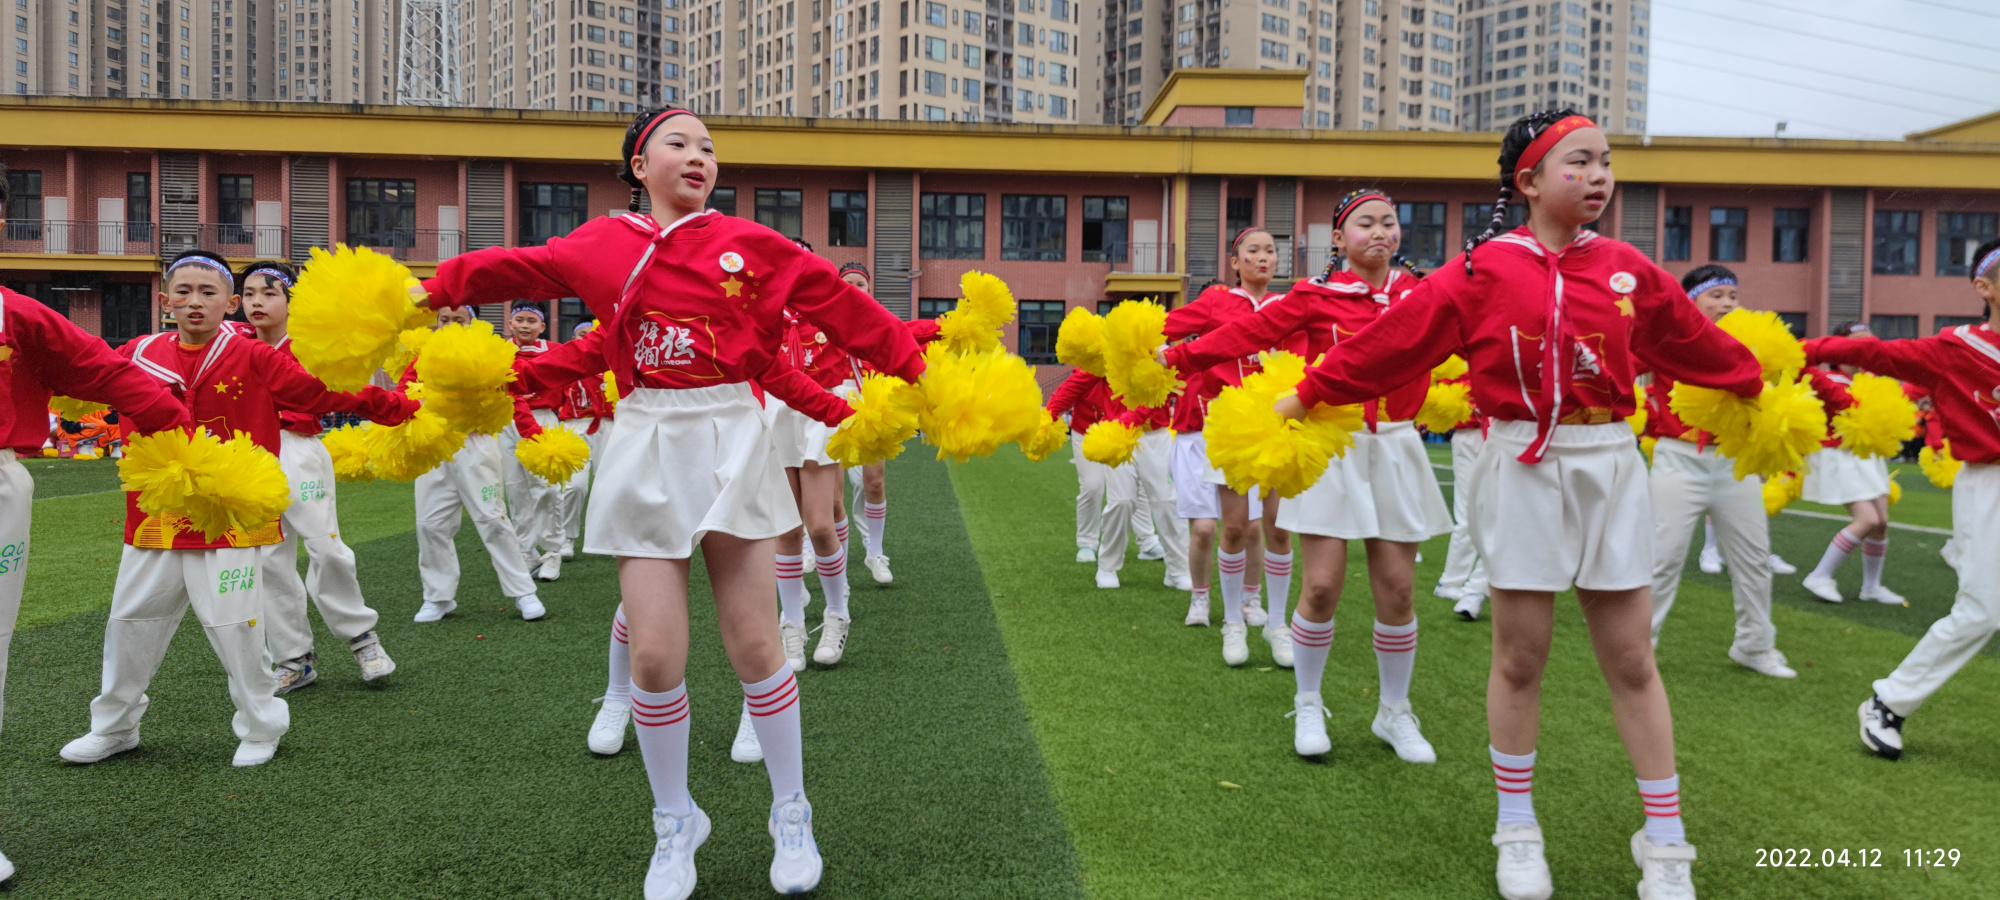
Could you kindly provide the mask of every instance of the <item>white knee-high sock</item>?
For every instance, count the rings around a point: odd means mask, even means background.
[[[621,604],[614,616],[609,645],[609,667],[608,680],[604,702],[608,704],[630,702],[631,676],[630,652],[625,620]]]
[[[1719,548],[1714,523],[1712,517],[1704,517],[1704,543],[1701,551],[1703,555],[1712,555],[1719,554]]]
[[[1532,799],[1533,771],[1537,753],[1532,751],[1524,755],[1505,754],[1489,746],[1489,750],[1498,798],[1498,825],[1537,825]]]
[[[1222,588],[1225,623],[1242,623],[1243,576],[1247,565],[1247,552],[1240,551],[1233,554],[1218,550],[1218,578]]]
[[[1665,779],[1655,780],[1636,779],[1646,817],[1644,829],[1648,839],[1657,845],[1687,844],[1684,824],[1681,816],[1678,773]]]
[[[1302,610],[1294,613],[1291,624],[1294,653],[1294,670],[1298,693],[1312,693],[1320,691],[1324,668],[1328,658],[1335,628],[1333,620],[1322,623],[1313,622],[1305,618]]]
[[[1293,553],[1275,554],[1267,552],[1264,565],[1265,581],[1265,599],[1270,627],[1275,628],[1285,621],[1294,559]]]
[[[1407,704],[1409,687],[1412,677],[1418,632],[1418,622],[1414,619],[1409,623],[1399,626],[1386,625],[1378,621],[1374,622],[1374,649],[1377,657],[1381,704],[1392,707]]]
[[[775,556],[776,564],[777,588],[781,605],[781,617],[784,622],[802,626],[805,621],[805,609],[809,600],[804,583],[804,555],[780,555]]]
[[[887,504],[885,499],[885,503],[877,504],[863,502],[863,526],[864,548],[868,556],[883,556],[883,534],[885,529]]]
[[[840,545],[843,558],[848,555],[850,540],[850,526],[847,518],[843,517],[836,523],[835,535]]]
[[[848,606],[848,584],[846,576],[846,556],[844,548],[828,556],[815,556],[816,569],[824,597],[826,614],[846,618],[850,617]]]
[[[1859,544],[1857,539],[1849,535],[1845,528],[1837,531],[1819,563],[1809,577],[1820,578],[1831,578],[1837,569]]]
[[[1888,541],[1886,537],[1879,539],[1864,539],[1862,543],[1863,563],[1863,589],[1879,588],[1886,559],[1886,552]]]
[[[761,682],[742,685],[754,729],[764,752],[767,771],[775,800],[803,792],[802,741],[797,683],[788,665],[782,665],[777,672]]]
[[[693,806],[687,783],[689,733],[690,729],[688,700],[684,683],[664,693],[653,693],[632,687],[631,698],[638,741],[655,800],[655,807],[677,816],[690,814]]]

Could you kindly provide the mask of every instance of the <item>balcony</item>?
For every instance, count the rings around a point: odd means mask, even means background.
[[[404,262],[436,262],[455,257],[464,251],[463,231],[455,229],[404,229],[381,234],[366,235],[348,234],[346,242],[352,247],[368,247]]]
[[[1185,290],[1185,276],[1176,270],[1175,245],[1171,243],[1123,243],[1104,249],[1083,251],[1083,262],[1109,263],[1110,270],[1105,276],[1105,290],[1107,294],[1173,295]]]
[[[129,223],[120,221],[60,220],[12,220],[0,231],[0,253],[15,254],[88,255],[127,255],[149,258],[155,254],[154,227],[149,223]]]
[[[199,223],[190,229],[185,226],[156,226],[159,234],[159,254],[165,259],[189,250],[198,249],[237,259],[287,259],[290,255],[287,227],[278,225],[249,225],[233,223]]]

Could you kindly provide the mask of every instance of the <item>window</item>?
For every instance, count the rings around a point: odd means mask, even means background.
[[[831,191],[829,195],[828,246],[858,247],[867,245],[868,212],[866,191]]]
[[[920,255],[924,258],[947,259],[984,259],[985,194],[923,193],[920,202]]]
[[[1983,316],[1962,316],[1938,315],[1934,317],[1934,333],[1940,333],[1948,329],[1957,327],[1961,325],[1977,325],[1985,320]]]
[[[1872,315],[1869,320],[1869,330],[1882,340],[1908,339],[1917,337],[1918,327],[1918,315]]]
[[[1490,222],[1493,212],[1494,204],[1469,204],[1464,204],[1462,228],[1464,236],[1468,238],[1483,232]],[[1525,204],[1515,203],[1509,205],[1506,213],[1504,230],[1510,230],[1525,223],[1528,217],[1528,208]]]
[[[100,336],[113,347],[152,331],[152,292],[148,284],[119,282],[103,284],[100,326]]]
[[[933,61],[944,62],[948,59],[949,42],[942,38],[932,37],[924,38],[925,46],[925,56]]]
[[[414,242],[416,225],[415,204],[415,181],[409,179],[351,178],[347,180],[346,189],[347,243],[354,246],[394,248],[410,247]]]
[[[723,214],[732,216],[736,214],[736,189],[732,187],[717,187],[712,191],[707,203],[708,208],[716,210]]]
[[[947,92],[947,79],[945,74],[938,72],[924,72],[924,89],[926,93],[938,96],[945,96]],[[943,119],[941,114],[933,118]]]
[[[1441,266],[1445,260],[1446,204],[1441,202],[1399,202],[1397,206],[1397,217],[1401,224],[1403,236],[1402,251],[1415,264],[1426,269]]]
[[[587,185],[579,183],[541,183],[523,182],[519,184],[518,241],[521,246],[539,246],[552,238],[564,236],[589,218]]]
[[[218,241],[227,244],[246,244],[252,242],[250,230],[244,226],[254,225],[254,202],[253,177],[249,175],[235,175],[225,174],[218,176],[219,187],[218,198],[218,220],[223,227],[219,229]]]
[[[958,302],[957,298],[919,298],[918,302],[917,317],[921,319],[937,319],[956,308]]]
[[[935,2],[926,2],[926,21],[931,25],[943,27],[947,24],[947,17],[946,8],[943,4]]]
[[[1225,107],[1225,125],[1232,127],[1251,127],[1254,122],[1254,107]]]
[[[1745,232],[1747,221],[1747,208],[1713,207],[1711,211],[1711,243],[1709,255],[1710,260],[1720,262],[1746,260],[1745,240]]]
[[[1082,259],[1086,262],[1125,262],[1127,258],[1128,220],[1128,197],[1082,197],[1083,208],[1082,225]]]
[[[1254,197],[1233,197],[1226,200],[1225,215],[1225,239],[1232,240],[1244,230],[1252,225],[1255,203]]]
[[[148,242],[152,239],[151,212],[150,172],[128,173],[126,207],[127,241]]]
[[[1687,261],[1691,255],[1691,240],[1692,206],[1671,206],[1666,209],[1664,236],[1662,248],[1662,259],[1668,261]]]
[[[1057,333],[1066,311],[1064,301],[1024,300],[1018,302],[1019,338],[1019,354],[1027,363],[1051,365],[1057,362],[1055,349]]]
[[[779,189],[759,188],[754,191],[754,220],[796,241],[802,239],[802,191],[797,189]]]
[[[1066,260],[1066,197],[1062,195],[1002,195],[1002,260],[1061,261]]]
[[[1919,265],[1919,246],[1921,230],[1921,211],[1889,211],[1879,210],[1874,213],[1873,274],[1916,275]]]
[[[1970,267],[1978,262],[1972,257],[1978,245],[2000,233],[2000,217],[1992,213],[1942,213],[1938,214],[1938,249],[1936,265],[1938,275],[1965,277],[1970,275]]]
[[[1810,209],[1798,208],[1782,208],[1773,210],[1773,262],[1803,262],[1807,260],[1810,231]]]

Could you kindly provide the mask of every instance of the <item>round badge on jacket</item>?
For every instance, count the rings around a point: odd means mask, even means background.
[[[1620,294],[1630,294],[1636,289],[1636,278],[1631,272],[1619,271],[1610,276],[1608,283],[1611,289]]]
[[[744,261],[741,255],[732,251],[721,253],[719,260],[720,267],[727,273],[735,273],[741,271],[744,267]]]

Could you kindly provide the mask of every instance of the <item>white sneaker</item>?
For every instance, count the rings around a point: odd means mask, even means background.
[[[1193,627],[1207,627],[1211,626],[1209,597],[1205,594],[1191,595],[1190,605],[1184,621],[1185,625]]]
[[[676,817],[662,809],[653,809],[656,845],[644,883],[644,900],[685,900],[692,894],[697,882],[694,855],[710,834],[710,820],[698,806],[689,815]]]
[[[1144,561],[1157,561],[1165,559],[1165,550],[1163,545],[1156,541],[1142,546],[1138,555],[1138,559]]]
[[[417,623],[426,623],[437,622],[456,609],[456,604],[453,599],[441,602],[425,601],[416,615],[413,621]]]
[[[1754,653],[1743,652],[1732,646],[1727,654],[1733,661],[1758,673],[1777,678],[1789,679],[1797,677],[1797,672],[1788,666],[1785,656],[1775,649]]]
[[[1117,572],[1100,570],[1095,573],[1095,586],[1100,589],[1117,589],[1121,587],[1119,576]]]
[[[1169,574],[1163,578],[1163,586],[1172,589],[1182,591],[1191,591],[1193,588],[1191,576],[1184,574],[1179,575]]]
[[[115,755],[137,748],[140,742],[139,732],[136,726],[132,732],[118,735],[104,735],[93,732],[84,735],[66,744],[60,751],[61,758],[71,763],[84,764],[94,764]]]
[[[396,664],[380,645],[379,635],[372,629],[349,642],[350,649],[359,665],[364,681],[374,681],[393,673],[396,669]]]
[[[1903,596],[1879,584],[1871,588],[1865,586],[1859,594],[1860,599],[1888,605],[1907,606],[1907,601]]]
[[[240,742],[232,760],[232,766],[240,768],[258,766],[270,761],[274,756],[279,744],[277,739],[266,741],[257,741],[245,740]]]
[[[1498,850],[1496,878],[1499,893],[1504,900],[1548,900],[1553,892],[1552,877],[1545,857],[1543,837],[1538,825],[1503,825],[1497,829],[1491,840]]]
[[[1261,628],[1267,624],[1268,616],[1260,597],[1254,601],[1246,599],[1242,608],[1244,622],[1246,626]]]
[[[1899,760],[1904,748],[1901,730],[1906,718],[1895,714],[1875,696],[1872,696],[1859,707],[1860,731],[1861,740],[1868,749],[1877,755],[1890,760]]]
[[[574,559],[575,555],[575,547],[574,540],[565,542],[560,552],[561,559],[566,561]]]
[[[536,579],[545,582],[554,582],[559,580],[561,565],[563,558],[559,553],[544,554],[540,561],[539,567],[535,574]]]
[[[760,762],[764,759],[760,741],[755,730],[754,722],[746,704],[742,706],[739,727],[731,747],[731,757],[735,762],[749,764]]]
[[[0,854],[0,883],[3,883],[12,878],[15,873],[15,866],[2,854]]]
[[[803,672],[806,667],[805,651],[807,635],[803,624],[796,624],[786,621],[780,621],[780,635],[783,652],[793,672]]]
[[[1821,600],[1830,603],[1839,603],[1844,602],[1835,580],[1829,577],[1816,577],[1809,574],[1801,583],[1804,588]]]
[[[311,663],[312,654],[279,664],[273,669],[273,675],[278,683],[274,695],[281,696],[314,683],[317,677],[317,671]]]
[[[1097,552],[1096,548],[1090,547],[1079,547],[1074,560],[1079,563],[1093,563],[1097,561]]]
[[[823,616],[820,638],[812,659],[821,665],[832,666],[840,662],[844,654],[844,646],[850,631],[851,619],[828,613]]]
[[[889,559],[881,554],[865,557],[864,564],[877,584],[892,584],[893,576],[889,567]]]
[[[1226,664],[1232,667],[1243,666],[1248,657],[1246,624],[1225,622],[1221,629],[1223,641],[1222,655]]]
[[[1377,714],[1371,727],[1372,732],[1391,746],[1399,758],[1407,762],[1422,764],[1436,763],[1436,755],[1433,747],[1421,734],[1419,721],[1405,702],[1398,706],[1379,705]]]
[[[1326,721],[1331,715],[1324,707],[1320,693],[1315,691],[1295,693],[1295,709],[1286,715],[1295,719],[1295,752],[1302,757],[1313,757],[1322,756],[1330,752],[1331,744],[1326,728]]]
[[[1632,835],[1631,846],[1634,862],[1641,869],[1642,878],[1638,885],[1638,895],[1641,900],[1695,900],[1696,896],[1691,877],[1691,865],[1696,857],[1695,847],[1685,844],[1659,845],[1649,841],[1642,829]]]
[[[1778,555],[1774,553],[1769,555],[1768,562],[1771,572],[1776,575],[1789,575],[1796,574],[1797,568]]]
[[[546,608],[535,593],[518,598],[516,602],[517,608],[520,612],[524,621],[534,621],[543,618],[546,614]]]
[[[1433,595],[1438,598],[1455,602],[1460,599],[1463,593],[1463,586],[1454,586],[1448,585],[1440,581],[1434,588]]]
[[[1481,594],[1468,592],[1462,595],[1454,606],[1454,612],[1466,621],[1478,621],[1486,598]]]
[[[614,701],[607,697],[599,698],[600,708],[588,733],[587,744],[592,753],[603,756],[612,756],[621,753],[631,713],[629,698],[623,701]]]
[[[796,792],[773,806],[767,828],[774,841],[774,857],[770,870],[771,885],[779,894],[798,894],[813,890],[819,883],[823,870],[823,863],[812,834],[812,810],[803,794]]]
[[[1705,550],[1698,555],[1698,566],[1701,571],[1707,574],[1721,574],[1724,570],[1724,561],[1719,551],[1712,552]]]
[[[1289,627],[1281,625],[1275,628],[1266,627],[1263,631],[1263,635],[1270,647],[1274,664],[1279,667],[1289,669],[1294,666],[1294,649],[1292,637]]]

